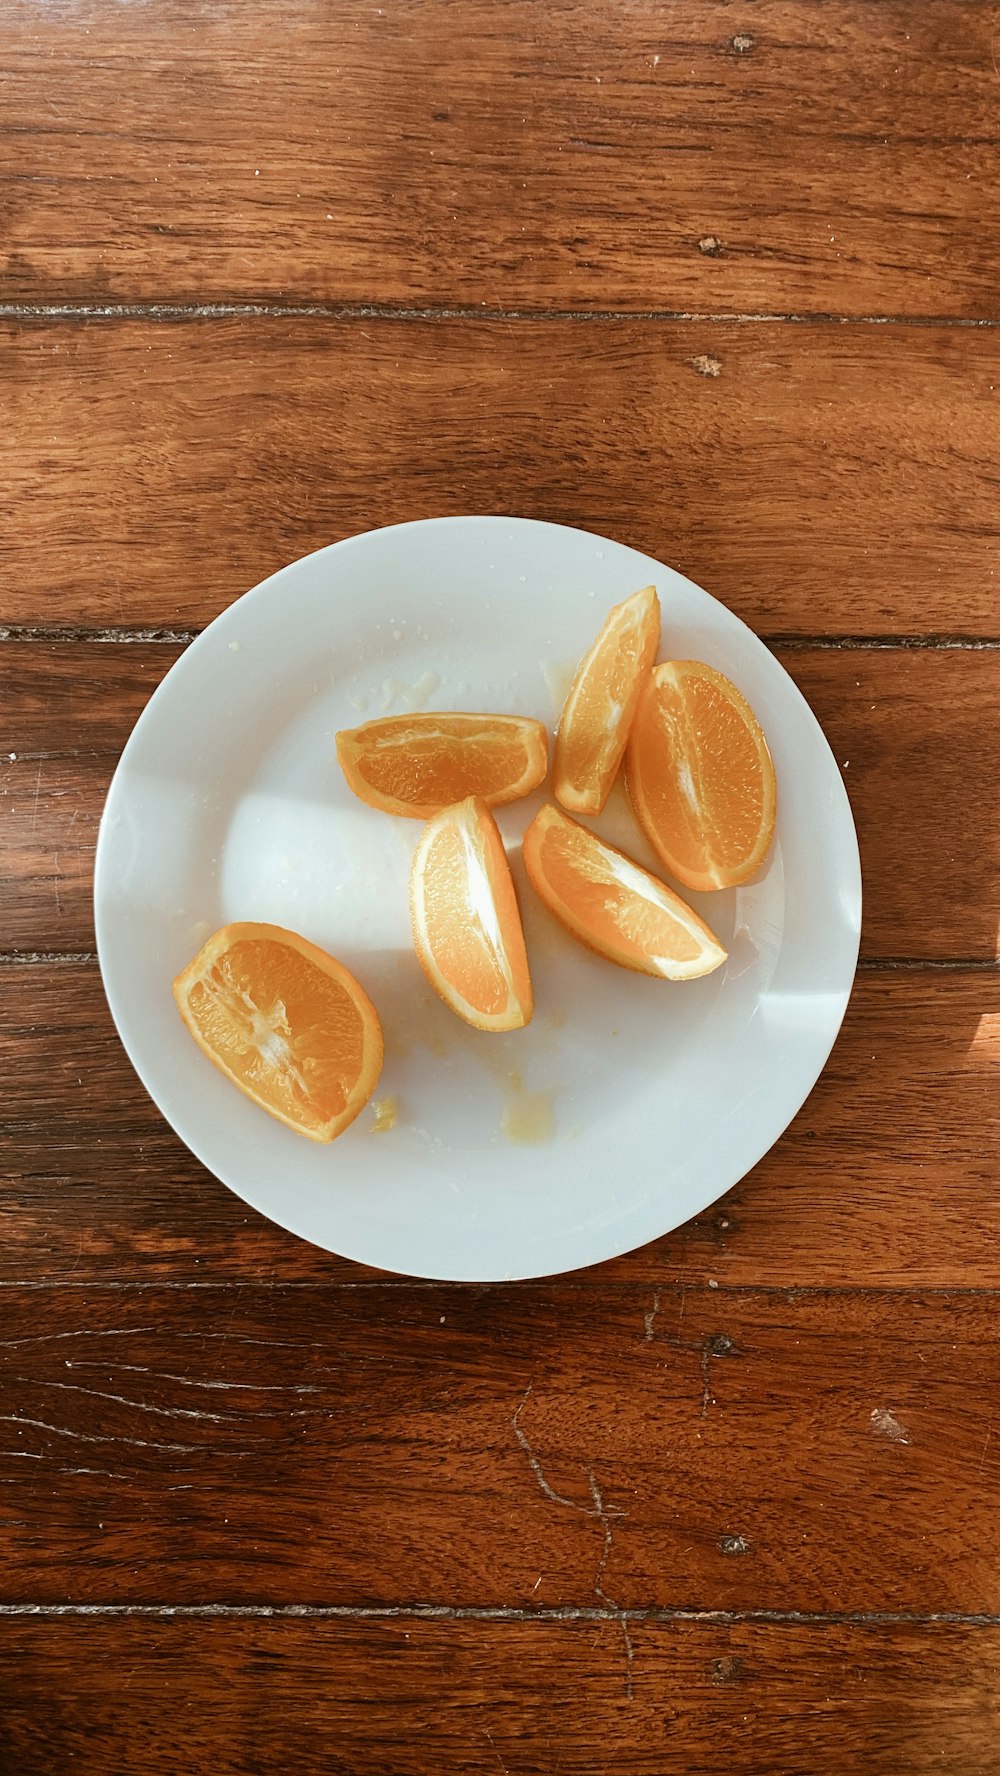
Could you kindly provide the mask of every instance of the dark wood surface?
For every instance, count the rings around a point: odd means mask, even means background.
[[[967,0],[689,0],[608,8],[593,0],[408,0],[363,8],[343,0],[151,0],[143,7],[10,4],[0,19],[0,488],[0,1772],[308,1772],[816,1776],[1000,1776],[997,1503],[1000,1490],[1000,1170],[998,413],[1000,10]],[[766,636],[825,724],[853,802],[865,865],[866,919],[858,988],[828,1069],[785,1137],[724,1201],[643,1251],[555,1282],[477,1289],[387,1278],[305,1245],[245,1208],[183,1149],[132,1075],[105,1007],[94,952],[90,883],[101,801],[132,721],[191,635],[249,585],[298,554],[374,524],[483,509],[589,525],[681,567]]]
[[[0,535],[5,622],[95,628],[139,625],[190,632],[284,562],[343,536],[392,522],[453,512],[511,512],[609,533],[689,574],[767,636],[996,635],[1000,585],[996,439],[1000,425],[1000,368],[995,327],[813,324],[586,317],[520,319],[371,315],[354,318],[250,314],[158,318],[147,311],[135,317],[0,315],[0,374],[13,424],[0,429],[0,470],[23,518]]]
[[[995,1774],[998,1719],[995,1675],[1000,1645],[997,1625],[755,1621],[675,1617],[630,1621],[627,1653],[620,1623],[582,1611],[572,1620],[393,1617],[346,1618],[316,1613],[298,1619],[108,1614],[79,1622],[14,1619],[7,1636],[7,1655],[16,1699],[5,1726],[14,1769],[47,1769],[50,1744],[58,1741],[81,1776],[172,1776],[180,1768],[237,1776],[262,1769],[312,1776],[319,1770],[424,1776],[427,1771],[519,1772],[524,1776],[590,1776],[594,1769],[656,1776],[676,1767],[693,1776],[734,1769],[808,1776],[816,1770],[861,1771],[887,1776],[934,1768]]]
[[[176,1288],[63,1287],[39,1336],[37,1288],[5,1291],[5,1374],[0,1389],[1,1601],[62,1605],[70,1587],[75,1604],[300,1604],[405,1610],[419,1604],[523,1610],[678,1608],[745,1613],[1000,1615],[1000,1573],[992,1555],[1000,1450],[992,1438],[1000,1376],[1000,1328],[992,1299],[894,1290],[653,1290],[601,1280],[508,1287],[216,1285],[207,1279]]]
[[[124,10],[112,0],[48,9],[13,0],[6,11],[4,128],[10,296],[28,301],[253,301],[606,310],[787,311],[997,318],[996,237],[987,220],[996,168],[996,6],[959,0],[782,0],[607,8],[592,0],[460,0],[406,0],[386,7],[255,0],[251,20],[235,3],[159,0]]]

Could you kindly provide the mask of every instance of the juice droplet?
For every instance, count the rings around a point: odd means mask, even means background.
[[[556,712],[560,712],[574,680],[577,668],[577,662],[542,662],[541,668]]]
[[[555,1137],[556,1123],[553,1105],[555,1091],[532,1092],[524,1090],[517,1075],[513,1075],[510,1093],[505,1102],[501,1120],[501,1132],[511,1144],[526,1145],[546,1144]]]
[[[397,1125],[399,1112],[398,1101],[394,1095],[374,1101],[372,1106],[373,1112],[372,1132],[386,1132],[392,1129]]]

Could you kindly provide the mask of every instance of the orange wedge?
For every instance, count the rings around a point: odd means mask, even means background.
[[[512,715],[446,713],[422,713],[388,717],[336,734],[337,755],[349,786],[362,801],[385,812],[425,819],[474,794],[493,807],[525,796],[544,780],[548,766],[548,739],[541,722]]]
[[[417,846],[411,874],[411,912],[416,953],[432,987],[452,1010],[479,1030],[501,1032],[524,1027],[532,1017],[533,999],[526,951],[515,890],[503,842],[494,818],[482,798],[472,797],[442,811],[429,822]]]
[[[358,982],[338,961],[296,933],[269,924],[233,923],[217,931],[172,984],[182,1019],[201,1049],[246,1096],[290,1128],[316,1142],[330,1142],[352,1122],[373,1094],[383,1063],[383,1037],[377,1013]]]
[[[727,954],[707,925],[672,890],[632,860],[550,804],[539,812],[524,835],[524,861],[531,884],[546,906],[577,939],[607,959],[638,972],[672,980],[692,979],[711,972],[725,962]]]
[[[655,658],[660,635],[660,607],[655,588],[649,585],[611,610],[591,650],[581,662],[563,708],[556,741],[553,785],[557,800],[571,812],[597,814],[603,809],[622,758],[641,689]]]
[[[755,715],[738,689],[716,669],[698,661],[675,661],[658,666],[644,685],[631,731],[626,758],[626,779],[634,811],[647,837],[666,867],[686,886],[700,891],[741,885],[757,874],[772,840],[776,816],[775,773],[766,741]]]

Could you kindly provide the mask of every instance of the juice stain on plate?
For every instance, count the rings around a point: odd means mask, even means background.
[[[557,1133],[553,1103],[556,1093],[554,1089],[538,1092],[526,1091],[518,1072],[509,1075],[509,1088],[501,1118],[501,1132],[510,1143],[521,1145],[537,1145],[549,1143]]]
[[[372,1132],[387,1132],[396,1127],[399,1117],[399,1108],[398,1099],[394,1096],[388,1096],[374,1102],[372,1106],[373,1111]]]
[[[560,663],[543,662],[541,667],[552,701],[556,717],[560,714],[574,680],[579,662],[572,661]]]
[[[414,712],[424,710],[429,699],[440,686],[441,682],[439,675],[429,671],[414,683],[407,683],[394,676],[387,678],[380,687],[381,707],[386,711],[393,709],[404,712]]]

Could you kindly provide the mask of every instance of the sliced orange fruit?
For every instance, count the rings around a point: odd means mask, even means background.
[[[528,963],[515,890],[501,834],[483,798],[471,797],[438,813],[427,825],[416,848],[411,877],[411,910],[415,950],[431,985],[454,1012],[480,1030],[502,1032],[525,1026],[532,1016],[533,998]]]
[[[776,780],[766,740],[754,713],[736,686],[713,667],[697,661],[673,661],[658,666],[644,684],[630,735],[626,757],[626,780],[634,811],[648,839],[669,871],[688,887],[705,891],[746,883],[760,868],[772,839],[776,816]]]
[[[561,715],[556,742],[553,785],[557,800],[571,812],[597,814],[604,808],[623,755],[642,687],[655,659],[660,633],[660,606],[654,586],[647,586],[611,610],[591,650],[580,663]]]
[[[537,814],[524,835],[524,861],[531,884],[546,906],[577,939],[607,959],[638,972],[672,980],[692,979],[711,972],[724,962],[728,954],[705,923],[677,894],[631,859],[549,803]]]
[[[548,766],[548,738],[541,722],[513,715],[446,713],[420,713],[386,717],[336,734],[338,758],[349,786],[360,799],[384,812],[425,819],[474,794],[493,807],[514,800],[534,790],[544,780]]]
[[[201,1049],[246,1096],[290,1128],[317,1142],[330,1142],[352,1122],[372,1096],[381,1071],[384,1043],[377,1013],[360,985],[342,964],[298,934],[270,924],[234,922],[216,932],[172,984],[182,1019]]]

